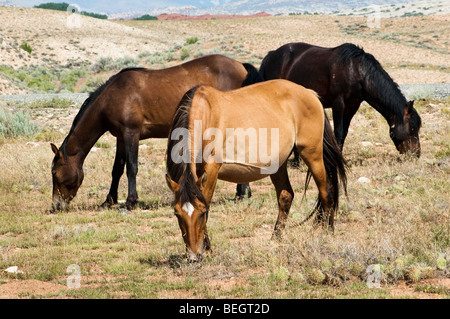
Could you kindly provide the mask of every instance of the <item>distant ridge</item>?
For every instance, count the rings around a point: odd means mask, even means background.
[[[169,13],[171,14],[164,13],[157,16],[158,20],[203,20],[226,19],[250,18],[266,17],[271,16],[270,14],[263,12],[259,12],[261,13],[246,15],[214,14],[205,14],[193,16],[189,15],[185,15],[177,13]]]
[[[368,12],[367,8],[378,6],[382,14],[389,13],[393,15],[402,11],[405,6],[422,13],[425,15],[430,14],[430,6],[437,9],[433,11],[438,11],[443,14],[448,13],[449,9],[448,0],[433,0],[419,1],[397,0],[342,0],[338,1],[324,0],[241,0],[237,1],[228,1],[212,7],[198,7],[190,5],[186,6],[175,6],[163,8],[150,8],[146,10],[139,10],[123,12],[109,13],[109,19],[132,19],[147,14],[154,16],[175,14],[188,17],[195,16],[220,15],[243,16],[250,16],[263,12],[270,15],[285,15],[295,13],[341,14],[358,15],[363,15]],[[359,12],[357,11],[362,8],[366,8],[365,11]]]

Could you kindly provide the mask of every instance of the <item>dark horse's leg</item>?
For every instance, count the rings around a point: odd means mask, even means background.
[[[126,170],[128,182],[128,196],[126,202],[126,206],[128,210],[132,209],[137,205],[138,199],[138,195],[136,189],[136,177],[138,170],[138,160],[139,138],[139,131],[127,129],[124,135],[125,150],[126,156]]]
[[[334,134],[336,138],[336,140],[341,149],[342,150],[345,138],[344,133],[343,122],[344,124],[344,113],[345,105],[342,97],[340,95],[332,104],[333,126],[334,124]],[[325,104],[324,107],[326,107]]]
[[[353,117],[356,113],[362,101],[357,100],[351,101],[344,101],[341,96],[334,101],[333,106],[333,114],[334,132],[336,140],[342,151],[345,140],[348,133],[349,126],[351,121]]]
[[[359,108],[361,101],[347,101],[345,105],[343,121],[342,130],[342,146],[340,143],[341,151],[342,151],[343,146],[346,136],[347,136],[350,123],[353,117],[356,113]]]
[[[241,200],[245,198],[246,195],[249,199],[251,196],[251,189],[248,183],[244,183],[246,184],[238,184],[236,187],[236,191],[235,200]]]
[[[106,201],[100,206],[105,208],[118,203],[118,188],[120,179],[123,174],[125,165],[126,158],[125,151],[125,146],[123,140],[118,138],[116,148],[116,154],[112,172],[112,180],[110,190],[107,196]]]

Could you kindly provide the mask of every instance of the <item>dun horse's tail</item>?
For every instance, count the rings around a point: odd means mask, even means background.
[[[243,63],[243,65],[247,71],[248,72],[247,75],[242,84],[241,87],[245,87],[246,86],[264,81],[264,79],[260,74],[256,68],[251,64],[247,63]]]
[[[346,172],[347,164],[341,152],[336,140],[331,125],[325,112],[323,145],[323,158],[327,176],[327,184],[328,200],[331,205],[331,209],[335,212],[338,210],[339,204],[339,185],[340,183],[347,195],[347,179]],[[333,227],[334,216],[324,216],[325,211],[319,199],[315,208],[311,214],[307,217],[305,221],[312,217],[317,211],[317,221],[322,222],[329,222],[331,227]],[[312,176],[310,171],[308,169],[305,185],[305,190]],[[332,218],[329,221],[328,218]]]

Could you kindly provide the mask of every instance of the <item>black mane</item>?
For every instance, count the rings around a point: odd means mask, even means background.
[[[188,91],[181,100],[176,110],[169,135],[166,157],[167,167],[167,173],[172,180],[179,184],[179,189],[175,196],[176,196],[175,201],[178,201],[181,197],[181,205],[188,202],[192,204],[196,198],[205,204],[206,202],[202,193],[197,186],[193,175],[190,163],[183,161],[179,163],[174,162],[171,156],[172,149],[179,143],[183,143],[182,149],[188,151],[189,142],[183,139],[179,140],[172,140],[171,137],[172,131],[178,128],[184,128],[188,129],[189,123],[189,115],[194,95],[199,86],[196,86]]]
[[[383,69],[381,65],[372,54],[366,53],[362,48],[350,43],[345,43],[335,48],[337,52],[339,61],[344,64],[348,64],[351,60],[359,62],[359,69],[364,79],[364,88],[367,94],[381,102],[382,106],[386,107],[390,114],[394,114],[397,120],[402,120],[407,101],[399,88],[398,84],[394,82],[388,73]]]

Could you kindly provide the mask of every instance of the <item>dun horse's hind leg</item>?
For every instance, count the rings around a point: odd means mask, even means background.
[[[322,151],[318,152],[316,147],[308,147],[301,149],[299,147],[299,152],[301,157],[308,167],[318,188],[319,192],[319,202],[318,209],[316,217],[316,223],[321,224],[323,227],[328,222],[331,227],[333,227],[334,216],[334,212],[330,211],[330,203],[328,199],[327,183],[327,179],[326,170],[324,164]]]
[[[283,229],[284,229],[291,205],[294,197],[294,193],[289,180],[287,169],[287,160],[278,170],[276,174],[270,175],[271,180],[274,185],[276,190],[279,209],[279,213],[277,221],[275,225],[273,237],[271,238],[279,238]]]
[[[125,146],[123,140],[118,138],[116,148],[116,154],[112,172],[112,180],[110,190],[107,196],[106,201],[100,206],[105,208],[118,203],[118,188],[120,179],[123,174],[125,165],[126,157]]]

